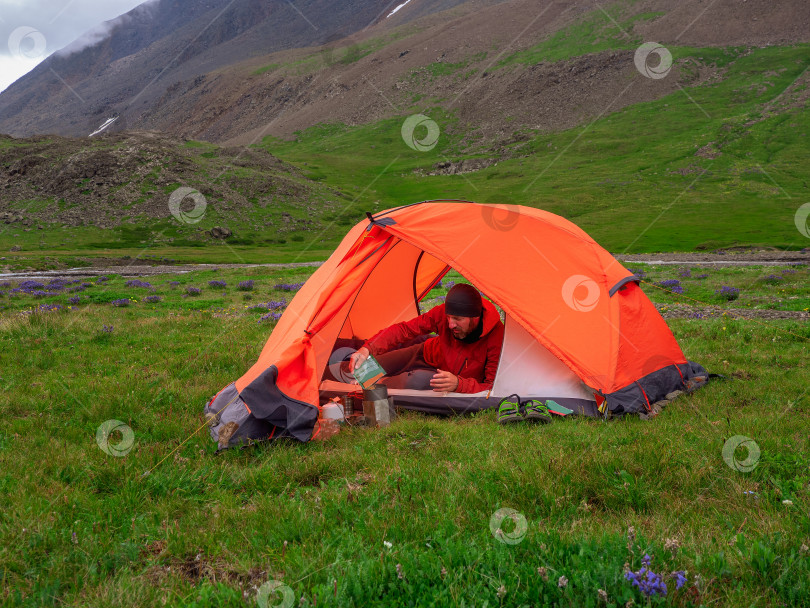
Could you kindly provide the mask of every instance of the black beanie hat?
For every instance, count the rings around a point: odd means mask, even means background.
[[[445,312],[450,315],[468,317],[477,317],[482,316],[483,309],[482,298],[478,290],[469,284],[459,283],[453,286],[449,291],[446,297],[445,304]]]

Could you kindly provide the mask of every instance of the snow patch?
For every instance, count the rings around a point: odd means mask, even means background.
[[[87,137],[92,137],[104,131],[115,122],[119,118],[116,115],[115,117],[107,119],[99,128]]]
[[[402,8],[408,4],[411,0],[406,0],[405,2],[401,4],[396,7],[388,14],[386,18],[390,17],[396,13]]]

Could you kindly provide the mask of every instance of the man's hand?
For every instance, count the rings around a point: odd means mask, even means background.
[[[351,355],[349,366],[349,371],[353,373],[356,368],[358,367],[369,357],[370,353],[369,349],[365,347],[361,347],[361,348]]]
[[[439,370],[433,377],[430,382],[430,384],[434,391],[439,392],[453,392],[458,386],[459,382],[458,377],[447,371]]]

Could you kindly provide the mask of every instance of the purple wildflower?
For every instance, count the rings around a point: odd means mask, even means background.
[[[44,289],[45,285],[39,281],[31,280],[25,280],[19,283],[19,288],[23,290],[27,290]]]
[[[157,303],[162,301],[161,297],[157,295],[149,295],[144,298],[144,301],[148,303]]]
[[[673,571],[670,576],[676,579],[676,589],[679,589],[685,585],[687,581],[686,575],[686,571]]]
[[[171,281],[168,284],[172,290],[180,286],[180,282],[178,281]]]
[[[777,284],[783,281],[785,279],[780,275],[772,274],[762,278],[762,281],[767,283],[776,284]]]
[[[78,296],[73,296],[68,299],[68,303],[72,305],[76,305],[80,303],[81,298]]]
[[[450,280],[445,282],[444,285],[448,290],[454,286],[455,285],[455,281]]]
[[[67,289],[66,292],[69,293],[74,293],[84,291],[86,288],[83,283],[82,285],[76,285]]]
[[[680,286],[680,281],[677,279],[668,279],[670,280],[665,280],[658,283],[659,286],[670,289],[677,286]]]
[[[126,281],[125,286],[129,287],[144,288],[152,288],[152,285],[150,283],[136,279]]]
[[[254,287],[254,281],[252,280],[240,281],[237,286],[237,290],[242,291],[252,291]]]
[[[680,278],[691,278],[692,276],[691,269],[689,268],[684,268],[686,269],[682,269],[679,273]]]
[[[704,273],[704,274],[697,275],[693,278],[702,280],[704,279],[707,279],[709,275]]]
[[[186,289],[186,294],[190,296],[195,296],[200,295],[201,291],[201,289],[192,286],[188,286]]]
[[[96,283],[105,283],[108,281],[108,277],[103,275],[102,275],[98,277],[97,276]]]
[[[643,280],[646,276],[646,272],[642,269],[627,269],[641,280]]]
[[[112,333],[114,328],[112,325],[108,325],[104,324],[103,323],[101,331],[104,333]]]
[[[282,314],[281,312],[269,312],[261,317],[258,321],[258,323],[274,321],[278,321],[281,318]]]
[[[213,288],[226,288],[227,286],[226,282],[221,280],[212,280],[208,282],[208,285]]]
[[[285,283],[275,284],[274,289],[285,291],[296,291],[303,287],[304,283],[303,282],[299,283],[289,284]]]
[[[651,556],[645,554],[642,560],[642,568],[636,572],[629,571],[625,573],[625,578],[641,591],[648,598],[655,595],[667,596],[667,588],[665,583],[659,574],[654,573],[650,568]]]
[[[739,296],[739,289],[734,287],[728,286],[724,286],[719,290],[714,291],[719,297],[728,301],[736,300]]]
[[[115,307],[128,307],[131,301],[127,298],[121,298],[123,299],[118,299],[111,302],[111,304]]]

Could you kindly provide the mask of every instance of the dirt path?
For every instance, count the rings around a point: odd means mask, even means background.
[[[810,263],[810,250],[800,251],[754,250],[719,250],[709,253],[669,253],[635,254],[628,255],[620,254],[613,255],[624,264],[641,263],[660,265],[680,265],[691,266],[702,265],[725,266],[777,266],[801,263],[806,264]]]
[[[695,306],[684,304],[667,304],[655,303],[656,308],[665,319],[686,318],[702,319],[715,318],[720,318],[726,315],[731,318],[740,319],[761,319],[772,320],[777,319],[810,320],[810,314],[806,311],[785,311],[781,310],[726,308],[707,306]]]
[[[94,260],[94,266],[59,270],[12,273],[0,273],[0,280],[49,279],[60,277],[82,278],[110,274],[116,274],[126,277],[149,276],[163,274],[183,274],[196,271],[217,269],[254,268],[282,269],[320,266],[323,262],[280,263],[266,264],[163,264],[156,265],[138,264],[127,264],[120,260]],[[741,251],[729,250],[709,253],[664,253],[624,255],[614,254],[619,261],[626,265],[637,263],[660,265],[675,265],[694,266],[709,265],[722,267],[741,266],[781,266],[795,264],[810,264],[810,251],[745,250]]]

